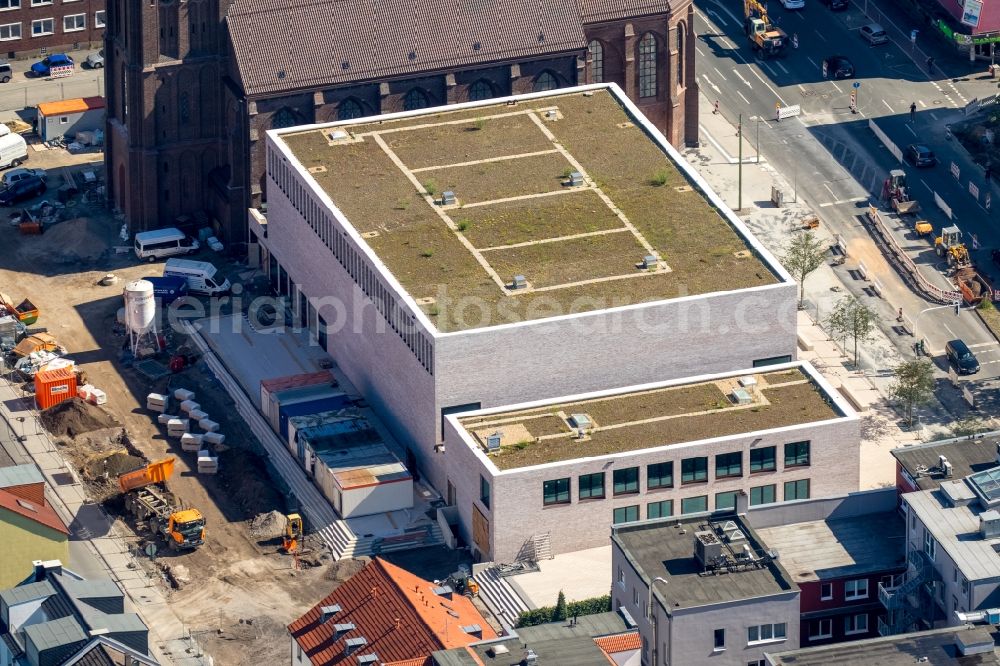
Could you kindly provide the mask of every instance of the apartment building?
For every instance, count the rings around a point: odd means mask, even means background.
[[[955,627],[964,624],[963,615],[997,608],[1000,604],[1000,568],[997,563],[1000,541],[1000,468],[995,466],[966,476],[942,481],[937,490],[914,491],[903,495],[901,508],[907,523],[905,541],[908,571],[897,586],[879,585],[879,600],[887,609],[887,619],[878,626],[881,635],[904,633],[915,628]]]
[[[796,287],[790,276],[616,85],[596,85],[267,132],[268,214],[250,211],[252,238],[276,291],[288,298],[298,324],[310,330],[408,449],[406,461],[445,495],[447,486],[442,439],[445,417],[451,413],[792,361],[796,352]]]
[[[1000,441],[996,438],[961,437],[953,439],[905,446],[890,451],[896,460],[896,487],[899,495],[920,490],[936,490],[942,482],[955,478],[962,478],[971,474],[1000,464]]]
[[[707,664],[718,666],[763,666],[765,649],[794,649],[799,647],[799,616],[800,590],[775,552],[769,551],[744,518],[735,512],[693,516],[616,526],[612,533],[612,605],[633,617],[641,636],[642,663],[651,666]]]
[[[858,459],[859,420],[852,407],[807,363],[793,363],[768,368],[682,379],[448,416],[445,437],[448,500],[458,508],[460,534],[479,558],[503,562],[532,558],[536,547],[555,554],[606,545],[610,525],[734,508],[742,492],[751,506],[843,494],[858,489],[859,467],[842,461]]]
[[[98,48],[102,45],[106,19],[105,0],[0,0],[0,56],[8,59],[21,58],[31,58],[48,53],[70,50]]]

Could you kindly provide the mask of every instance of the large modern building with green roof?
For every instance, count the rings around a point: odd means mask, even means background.
[[[418,468],[444,494],[450,492],[444,468],[443,419],[451,413],[792,361],[796,352],[796,286],[785,270],[616,85],[589,86],[268,132],[267,164],[269,201],[266,216],[250,211],[250,226],[275,289],[289,298],[294,317],[316,337],[407,446],[408,465]]]

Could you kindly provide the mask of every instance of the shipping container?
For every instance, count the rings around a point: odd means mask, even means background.
[[[413,477],[401,462],[381,443],[321,450],[315,457],[313,478],[316,484],[343,519],[413,508]]]
[[[36,373],[34,378],[36,406],[40,409],[46,409],[68,399],[76,397],[77,393],[77,378],[72,368],[67,367],[50,370],[41,370]]]
[[[279,405],[279,424],[278,433],[283,442],[288,440],[288,418],[340,410],[350,406],[352,402],[348,396],[342,393],[336,393],[330,396],[310,397],[299,402],[291,401],[287,403],[283,402]]]
[[[359,412],[355,409],[345,410],[336,410],[319,412],[305,415],[289,417],[287,424],[287,440],[289,451],[301,463],[304,459],[303,437],[299,437],[299,433],[304,431],[313,430],[332,423],[337,423],[347,420],[359,418]],[[312,436],[307,433],[306,437]]]
[[[270,400],[264,415],[276,433],[280,433],[280,407],[332,397],[343,394],[342,392],[325,384],[319,384],[311,386],[291,388],[270,395]]]
[[[327,384],[335,387],[337,383],[330,371],[320,371],[313,373],[307,373],[262,380],[260,386],[261,410],[266,413],[265,406],[269,403],[271,393],[278,392],[291,388],[321,384]]]

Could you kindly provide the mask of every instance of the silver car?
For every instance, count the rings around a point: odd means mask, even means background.
[[[876,23],[871,23],[861,27],[859,33],[871,46],[885,44],[890,41],[888,36],[882,26]]]
[[[85,66],[91,69],[100,69],[104,67],[104,56],[100,53],[94,53],[89,55],[88,55],[84,62]]]
[[[35,169],[22,167],[12,169],[5,172],[0,177],[0,189],[4,189],[21,180],[33,176],[39,177],[42,181],[46,180],[47,176],[44,169]]]

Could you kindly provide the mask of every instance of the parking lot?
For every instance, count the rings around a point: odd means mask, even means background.
[[[30,74],[30,67],[38,60],[20,60],[10,62],[13,72],[13,78],[8,83],[0,84],[0,113],[32,108],[39,103],[71,98],[104,95],[104,70],[84,68],[82,64],[90,53],[96,53],[97,49],[89,51],[75,51],[67,52],[76,62],[75,72],[70,76],[59,78],[33,78]]]

